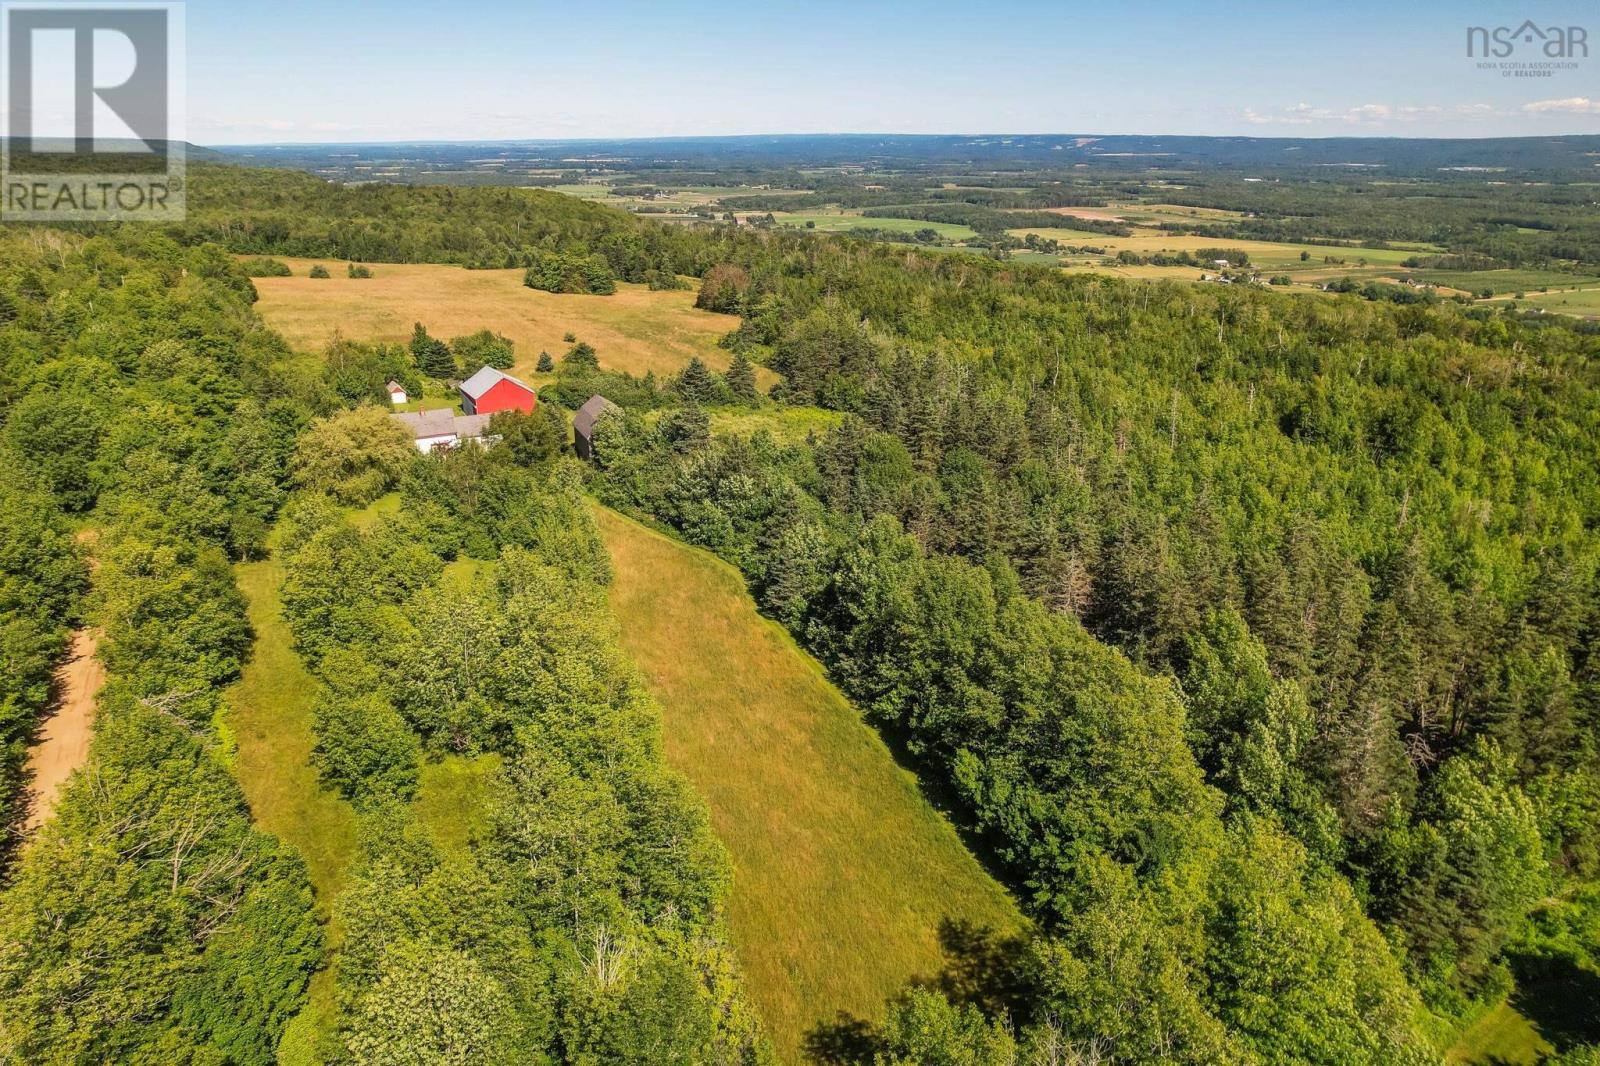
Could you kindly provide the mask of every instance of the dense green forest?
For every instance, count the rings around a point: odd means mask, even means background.
[[[746,318],[733,340],[783,374],[779,398],[849,412],[843,427],[806,446],[710,438],[694,409],[610,423],[599,451],[601,493],[740,563],[769,610],[792,627],[925,772],[945,782],[1047,932],[1028,958],[1025,1017],[1049,1019],[1076,1041],[1106,1040],[1129,1059],[1359,1061],[1426,1053],[1430,1032],[1523,983],[1592,1018],[1600,822],[1596,659],[1600,409],[1593,337],[1453,309],[1400,309],[1113,281],[855,246],[768,238],[745,242],[709,282],[709,301]]]
[[[65,790],[54,817],[16,858],[0,901],[0,1045],[9,1061],[267,1062],[320,957],[322,938],[301,859],[252,827],[216,724],[223,691],[249,653],[250,635],[228,557],[257,550],[277,502],[293,435],[310,412],[292,382],[274,374],[283,346],[250,315],[252,289],[216,247],[185,249],[165,238],[130,230],[88,242],[44,231],[7,235],[0,283],[8,313],[3,343],[6,468],[18,484],[12,503],[41,535],[31,546],[7,549],[5,587],[33,586],[32,633],[89,615],[105,632],[101,653],[110,679],[100,702],[90,764]],[[98,567],[86,601],[83,565],[65,532],[87,520]],[[7,631],[28,638],[29,620],[18,620]],[[7,540],[30,527],[6,525]]]
[[[538,190],[334,186],[303,175],[197,167],[190,221],[164,230],[16,231],[0,256],[0,644],[7,795],[71,626],[101,625],[107,674],[90,761],[38,837],[12,850],[0,903],[0,1054],[18,1062],[763,1062],[769,1054],[740,986],[721,917],[730,871],[698,799],[663,765],[656,709],[624,658],[602,605],[609,568],[582,497],[584,489],[726,557],[919,774],[1037,923],[1026,942],[998,944],[963,987],[907,990],[876,1027],[847,1021],[815,1034],[823,1062],[1430,1063],[1479,1012],[1509,998],[1574,1064],[1600,1053],[1600,466],[1600,338],[1571,324],[1488,311],[1111,279],[799,233],[665,226]],[[295,355],[252,314],[253,284],[228,253],[520,267],[541,287],[605,292],[607,280],[699,275],[699,305],[740,315],[727,376],[695,363],[675,382],[628,379],[575,343],[537,415],[497,418],[498,447],[421,457],[376,407],[385,379],[420,374],[399,349],[341,341],[323,361]],[[250,824],[221,707],[254,640],[230,563],[272,552],[284,566],[283,615],[314,680],[317,775],[357,811],[360,847],[327,932],[300,855]],[[711,435],[707,407],[822,406],[845,416],[836,429],[803,441]],[[484,766],[489,786],[454,834],[439,833],[422,782],[429,767]],[[564,455],[569,430],[555,413],[599,390],[626,410],[600,421],[591,469]],[[319,971],[332,999],[325,1023],[307,1012]],[[770,398],[755,394],[752,361],[780,375]]]
[[[610,569],[565,462],[566,427],[543,416],[497,422],[502,447],[424,459],[382,411],[362,405],[351,375],[383,375],[385,351],[353,349],[327,365],[298,360],[251,314],[252,286],[224,253],[130,229],[89,240],[41,232],[7,237],[5,292],[5,627],[12,754],[28,735],[67,625],[86,617],[103,628],[107,674],[88,766],[71,780],[51,821],[16,854],[0,903],[0,1055],[13,1062],[410,1062],[755,1063],[769,1056],[720,929],[729,870],[699,801],[660,762],[658,713],[619,651],[601,598]],[[224,693],[251,654],[252,634],[229,562],[269,550],[285,561],[284,616],[316,678],[317,772],[359,811],[360,850],[350,884],[334,904],[333,1021],[306,1015],[310,977],[331,962],[301,857],[253,826],[231,767],[239,756],[226,727]],[[492,760],[483,809],[447,839],[430,829],[416,798],[420,767],[447,758]],[[390,490],[401,496],[397,516],[357,527],[351,510]],[[87,527],[97,566],[86,598],[86,564],[70,533]]]
[[[704,268],[702,243],[686,230],[651,224],[593,203],[542,190],[437,186],[423,188],[381,184],[338,186],[295,171],[271,172],[201,164],[195,168],[188,221],[167,228],[171,236],[182,243],[215,242],[238,253],[338,258],[360,262],[432,262],[496,268],[528,268],[530,285],[555,291],[606,291],[612,275],[625,281],[646,282],[651,270],[699,275]],[[591,258],[599,257],[599,277]]]

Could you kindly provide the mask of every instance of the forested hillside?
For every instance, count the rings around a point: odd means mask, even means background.
[[[771,611],[803,636],[860,704],[954,790],[1048,930],[1029,966],[1032,1017],[1133,1059],[1349,1061],[1426,1051],[1440,1023],[1508,993],[1519,977],[1553,997],[1590,995],[1586,977],[1564,988],[1550,975],[1592,973],[1600,779],[1597,773],[1596,587],[1600,420],[1593,338],[1563,327],[1528,328],[1497,316],[1122,283],[872,248],[776,238],[747,242],[706,281],[704,302],[746,317],[734,344],[771,361],[785,402],[821,404],[856,416],[811,446],[706,438],[689,410],[657,423],[613,422],[600,454],[602,493],[739,562]],[[1575,924],[1591,938],[1547,934]]]
[[[170,229],[182,242],[214,241],[235,252],[405,263],[457,263],[477,267],[525,267],[556,280],[539,286],[559,289],[563,278],[594,264],[600,274],[638,283],[676,273],[699,274],[705,265],[704,242],[685,230],[641,222],[628,214],[545,190],[399,186],[388,184],[338,186],[295,171],[272,172],[201,164],[195,170],[188,221]]]
[[[513,442],[488,452],[473,448],[423,460],[382,414],[368,407],[335,418],[366,421],[367,433],[350,432],[341,496],[400,485],[401,509],[371,526],[358,525],[325,495],[321,471],[285,516],[283,609],[298,650],[320,682],[313,710],[318,741],[311,759],[323,780],[360,811],[360,851],[351,882],[335,903],[345,939],[334,963],[338,1033],[317,1049],[325,1062],[759,1062],[766,1055],[758,1024],[742,999],[722,928],[728,862],[709,830],[703,806],[661,763],[658,712],[619,653],[602,593],[610,568],[573,481],[556,466],[562,435],[540,432],[541,415],[499,428]],[[491,765],[481,804],[420,793],[423,766],[486,757]],[[433,801],[468,823],[444,825],[424,812]],[[394,446],[363,452],[365,435]],[[324,448],[315,431],[301,447]]]
[[[7,314],[3,329],[4,468],[21,489],[11,508],[30,507],[33,525],[6,523],[6,536],[31,536],[6,554],[6,588],[30,588],[37,606],[7,627],[7,665],[39,646],[38,627],[88,614],[105,630],[101,653],[108,673],[89,764],[66,788],[52,820],[20,852],[0,899],[0,1047],[8,1061],[270,1062],[278,1033],[297,1008],[322,947],[302,862],[271,838],[253,829],[215,726],[222,690],[249,653],[250,636],[228,558],[257,550],[278,497],[293,434],[308,412],[275,368],[283,349],[250,315],[251,287],[216,248],[185,249],[165,239],[131,231],[90,242],[44,231],[6,236],[0,287]],[[77,598],[85,573],[63,532],[80,521],[92,528],[99,565],[87,603]]]
[[[39,231],[7,238],[3,293],[6,488],[5,653],[25,687],[6,695],[14,751],[31,730],[66,625],[86,615],[103,628],[107,674],[89,759],[38,836],[21,844],[0,899],[0,1057],[13,1062],[761,1062],[769,1055],[720,932],[728,868],[698,799],[660,764],[657,712],[618,650],[602,595],[609,567],[571,477],[559,468],[565,428],[540,416],[497,426],[503,447],[426,460],[379,410],[342,410],[337,372],[296,359],[251,313],[252,285],[214,244],[191,248],[132,229],[90,240]],[[315,770],[359,811],[360,858],[333,911],[338,943],[321,925],[302,857],[253,825],[234,773],[240,756],[222,713],[224,693],[251,654],[252,635],[230,563],[272,550],[285,561],[284,612],[297,647],[317,678]],[[423,769],[471,758],[488,770],[472,826],[444,824],[418,791]],[[391,489],[401,494],[396,517],[356,526],[349,509]],[[74,523],[92,528],[97,566],[85,601],[85,566],[69,534]],[[332,1013],[305,1013],[313,972],[331,971]],[[283,529],[267,535],[287,499]]]
[[[0,902],[0,1054],[14,1061],[756,1063],[769,1056],[724,937],[728,866],[698,798],[661,764],[658,712],[619,649],[602,597],[610,572],[581,490],[722,554],[921,777],[1037,925],[1028,942],[977,960],[965,979],[897,997],[878,1026],[845,1019],[812,1042],[824,1062],[1431,1063],[1487,1008],[1515,1007],[1571,1062],[1593,1061],[1600,1034],[1600,338],[1574,324],[1469,308],[1109,279],[805,234],[668,227],[534,190],[330,186],[308,177],[199,167],[190,222],[167,230],[14,231],[0,248],[0,688],[7,794],[71,626],[100,624],[107,672],[91,759],[41,833],[14,848]],[[694,359],[676,380],[627,378],[575,339],[537,415],[499,418],[496,448],[421,457],[370,399],[405,353],[344,339],[335,366],[294,354],[252,314],[253,286],[228,252],[528,267],[535,279],[701,277],[699,305],[741,316],[726,376]],[[318,902],[299,854],[251,825],[220,703],[253,644],[231,564],[268,551],[284,566],[283,619],[314,684],[315,772],[357,812],[359,847],[344,891]],[[625,409],[599,422],[592,468],[562,457],[569,431],[556,412],[600,390]],[[824,431],[712,433],[711,427],[793,416]],[[482,787],[442,797],[428,782],[471,775]],[[779,376],[770,398],[756,394],[752,362]],[[331,1001],[306,1009],[316,972]],[[74,533],[93,532],[94,571]]]

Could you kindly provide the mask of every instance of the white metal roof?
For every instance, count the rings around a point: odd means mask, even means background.
[[[508,380],[530,392],[534,391],[531,387],[517,379],[492,367],[484,366],[459,385],[460,392],[475,401],[491,388],[503,380]]]

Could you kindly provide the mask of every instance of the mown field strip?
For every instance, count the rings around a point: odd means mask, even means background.
[[[230,695],[227,722],[237,743],[236,773],[256,823],[296,848],[305,860],[323,913],[339,891],[355,848],[355,815],[345,800],[324,788],[309,760],[315,741],[311,709],[316,684],[299,659],[281,614],[279,591],[284,569],[276,562],[269,560],[238,565],[236,577],[249,602],[248,615],[257,638],[251,659]]]
[[[732,854],[735,868],[730,924],[749,988],[784,1059],[799,1062],[806,1034],[844,1014],[870,1019],[879,1015],[883,1002],[915,978],[935,976],[943,967],[940,926],[955,922],[1010,931],[1022,924],[1011,898],[981,868],[948,822],[921,796],[914,776],[898,766],[882,741],[780,626],[760,616],[737,571],[707,553],[671,540],[609,510],[599,509],[600,528],[617,570],[610,600],[628,650],[663,708],[666,755],[708,801],[715,830]]]
[[[296,849],[306,862],[319,914],[327,920],[357,848],[355,812],[340,796],[324,788],[309,760],[315,741],[311,708],[316,685],[293,648],[291,635],[281,615],[280,587],[284,576],[282,565],[270,559],[237,565],[234,574],[248,602],[248,617],[256,637],[251,660],[230,692],[226,720],[237,746],[234,770],[256,824]],[[283,1043],[302,1049],[313,1048],[334,1023],[332,971],[324,969],[313,977],[310,1002],[288,1028]],[[326,928],[330,953],[338,947],[339,929],[332,923]],[[297,1057],[313,1056],[314,1051],[300,1050]]]

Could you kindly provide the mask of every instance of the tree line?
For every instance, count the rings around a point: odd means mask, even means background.
[[[1102,1040],[1132,1062],[1163,1054],[1200,1060],[1380,1061],[1407,1048],[1426,1061],[1438,1035],[1536,973],[1588,973],[1595,947],[1553,946],[1536,931],[1555,913],[1593,908],[1600,805],[1596,663],[1596,387],[1592,337],[1572,328],[1535,329],[1484,311],[1317,302],[1116,281],[832,243],[763,241],[706,275],[702,301],[744,315],[732,343],[784,375],[774,395],[855,415],[829,436],[793,448],[684,434],[693,413],[611,423],[598,447],[601,493],[742,565],[763,604],[816,651],[848,693],[951,789],[1047,932],[1025,1018],[1063,1020],[1082,1047]],[[1143,961],[1106,985],[1067,986],[1060,975],[1111,973],[1105,951]],[[1342,972],[1367,974],[1361,1000],[1341,999]],[[1083,1003],[1143,1003],[1144,1010],[1098,1012]],[[1581,997],[1582,981],[1544,994]]]
[[[298,650],[320,682],[314,706],[318,774],[360,811],[361,847],[351,882],[335,905],[345,936],[336,971],[337,1029],[324,1035],[326,1060],[371,1063],[425,1061],[758,1063],[771,1056],[743,997],[721,922],[729,876],[726,856],[710,832],[703,805],[661,761],[658,711],[621,653],[603,595],[610,566],[571,473],[556,461],[567,445],[564,425],[543,413],[495,415],[496,449],[466,448],[419,458],[392,424],[372,418],[361,436],[393,435],[386,447],[353,458],[358,504],[393,488],[401,494],[399,513],[364,529],[314,483],[292,501],[285,518],[283,607]],[[461,844],[429,830],[417,808],[421,769],[442,759],[491,760],[486,799]],[[473,565],[470,583],[448,577],[446,563]],[[301,447],[322,452],[325,442],[308,435]],[[360,408],[333,421],[367,418]]]

